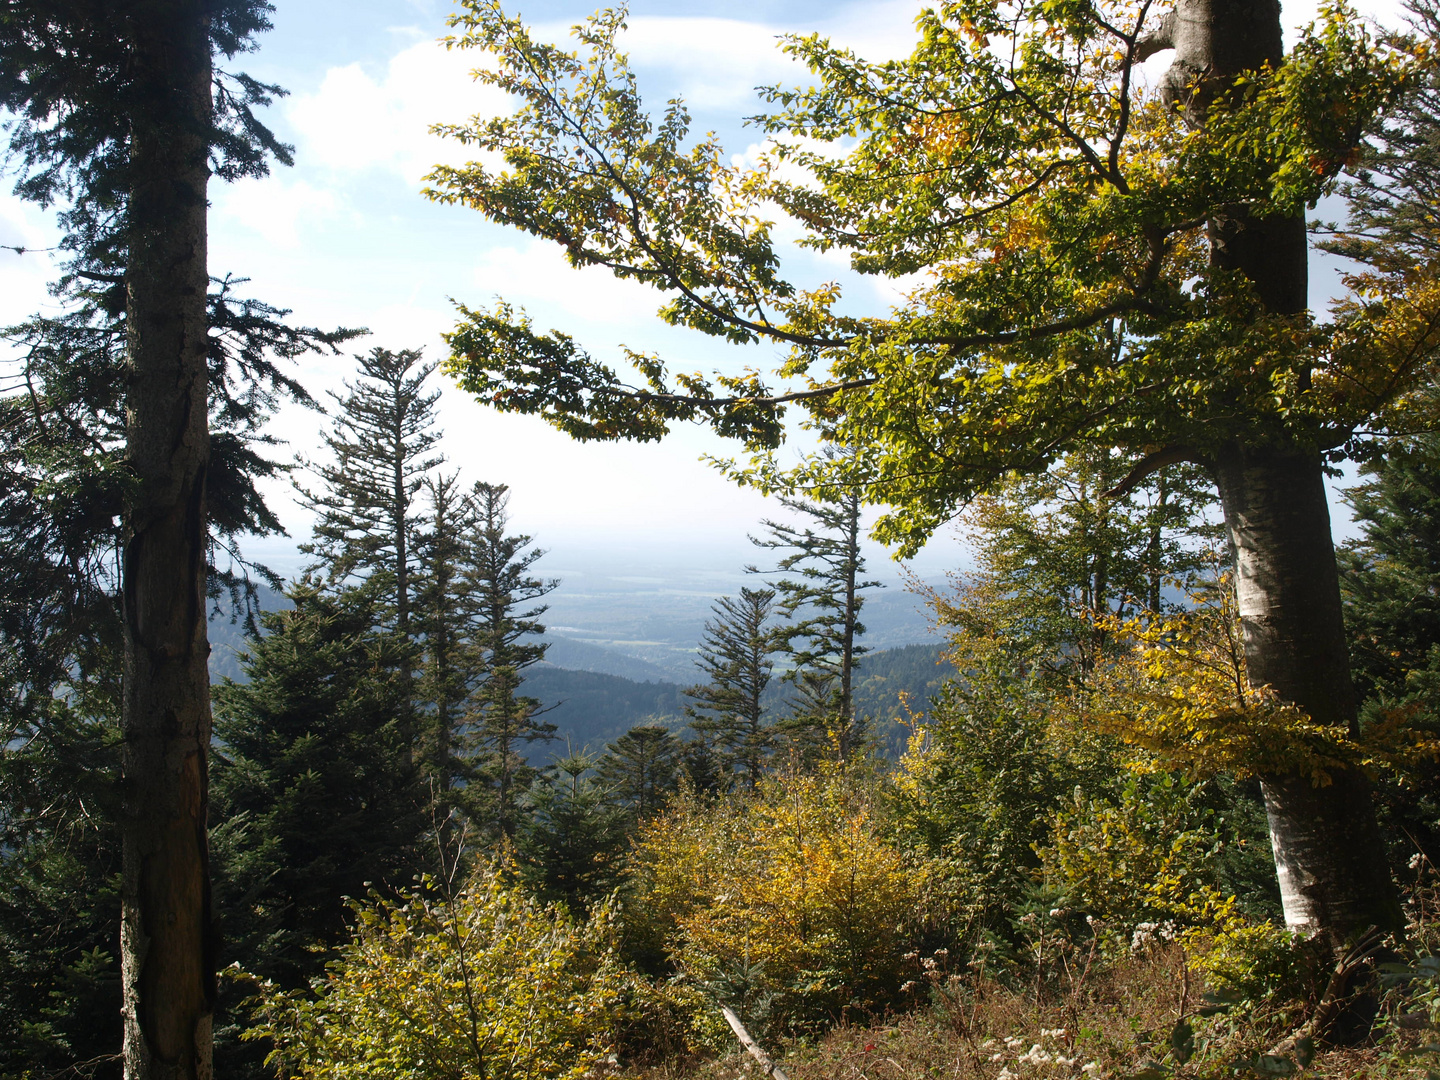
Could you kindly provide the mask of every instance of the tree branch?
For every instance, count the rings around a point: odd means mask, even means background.
[[[1147,455],[1131,469],[1127,475],[1115,486],[1101,493],[1101,498],[1112,499],[1119,498],[1130,493],[1145,479],[1166,466],[1186,461],[1204,465],[1204,461],[1193,448],[1182,445],[1172,445]]]

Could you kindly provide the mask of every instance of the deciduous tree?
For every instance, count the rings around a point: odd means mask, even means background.
[[[957,0],[923,12],[911,57],[872,64],[816,36],[788,38],[785,49],[812,68],[813,87],[769,92],[777,111],[758,122],[775,139],[753,171],[730,164],[713,138],[686,146],[688,118],[678,102],[652,123],[616,44],[622,13],[599,14],[581,33],[586,59],[538,41],[490,0],[473,0],[455,18],[457,46],[490,49],[498,62],[477,74],[520,101],[515,115],[439,129],[505,160],[503,172],[478,163],[433,171],[434,194],[563,245],[572,264],[600,266],[668,293],[661,317],[737,343],[765,341],[791,348],[775,387],[760,374],[671,376],[663,359],[627,354],[641,375],[636,387],[560,333],[542,334],[514,309],[462,310],[448,366],[466,388],[503,408],[539,414],[579,438],[660,438],[674,421],[703,418],[760,454],[740,477],[773,489],[825,482],[824,463],[789,472],[774,457],[786,406],[797,406],[833,445],[863,448],[864,497],[892,507],[876,534],[911,552],[962,503],[1014,471],[1033,472],[1078,446],[1119,447],[1142,457],[1128,485],[1168,461],[1193,460],[1216,481],[1233,552],[1249,675],[1319,724],[1352,734],[1357,725],[1323,483],[1323,461],[1390,423],[1440,347],[1440,292],[1431,263],[1366,269],[1327,322],[1307,312],[1305,208],[1327,191],[1416,69],[1411,59],[1373,41],[1349,11],[1332,9],[1285,54],[1274,0],[1178,0],[1172,10],[1094,0],[1056,5]],[[1342,943],[1353,931],[1400,922],[1364,774],[1352,767],[1317,789],[1301,772],[1262,777],[1288,923]],[[860,273],[918,276],[906,300],[885,313],[855,315],[834,283],[804,290],[782,276],[765,199],[791,214],[811,248],[844,252]],[[1169,48],[1175,59],[1155,92],[1136,76],[1140,62]]]

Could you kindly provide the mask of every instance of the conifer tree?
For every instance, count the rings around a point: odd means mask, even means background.
[[[643,818],[659,810],[667,798],[678,786],[685,746],[671,731],[655,723],[635,726],[606,748],[606,753],[596,761],[596,773],[610,800],[623,807],[636,818]]]
[[[707,683],[690,687],[684,693],[694,703],[684,708],[694,730],[718,748],[726,771],[742,769],[746,786],[755,786],[773,746],[773,734],[765,723],[764,695],[771,679],[777,642],[774,630],[767,625],[775,590],[743,588],[738,598],[724,597],[713,606],[714,618],[706,623],[697,664],[710,679]]]
[[[287,590],[294,609],[263,614],[264,635],[251,639],[242,660],[247,682],[226,681],[214,690],[218,743],[213,782],[218,906],[224,913],[228,954],[252,971],[296,988],[321,969],[325,958],[312,947],[337,944],[346,929],[345,897],[362,897],[370,887],[406,885],[422,863],[420,852],[429,823],[406,718],[407,687],[399,669],[408,644],[392,629],[377,628],[378,600],[365,585],[336,591],[307,578]]]
[[[413,582],[417,573],[419,518],[416,497],[427,476],[444,459],[433,451],[441,436],[435,428],[438,391],[425,393],[424,384],[437,365],[423,362],[419,350],[394,352],[378,347],[359,359],[360,379],[346,383],[346,395],[332,394],[338,410],[333,428],[323,437],[335,460],[314,468],[322,487],[316,492],[299,488],[304,502],[318,517],[312,541],[301,549],[316,557],[308,571],[324,573],[331,582],[353,584],[364,578],[386,602],[382,617],[403,636],[409,637]]]
[[[474,611],[471,642],[477,685],[470,697],[466,719],[471,747],[476,756],[474,779],[467,788],[466,809],[473,819],[491,824],[506,841],[515,839],[520,797],[538,772],[524,760],[523,750],[532,743],[553,738],[556,726],[541,720],[541,702],[520,693],[525,669],[545,658],[544,627],[538,620],[548,607],[537,602],[558,584],[531,576],[530,569],[545,552],[530,546],[530,536],[508,534],[508,487],[478,482],[473,488],[475,522],[465,579]]]
[[[618,883],[628,839],[626,814],[608,799],[606,786],[592,775],[598,759],[585,753],[569,753],[533,781],[526,798],[528,813],[518,829],[517,847],[522,860],[522,875],[541,900],[563,902],[576,914],[613,890]]]
[[[1432,735],[1440,730],[1440,437],[1433,433],[1390,442],[1383,455],[1362,467],[1365,481],[1346,493],[1363,534],[1338,552],[1353,671],[1362,700],[1362,721],[1368,725],[1403,717],[1405,724]],[[1382,822],[1398,872],[1417,846],[1433,863],[1440,859],[1440,782],[1431,770],[1402,785],[1389,777],[1379,787]]]
[[[853,686],[858,660],[868,650],[858,641],[866,629],[859,619],[865,589],[880,587],[880,582],[864,579],[865,562],[861,548],[861,493],[858,485],[843,483],[845,460],[835,453],[826,456],[839,463],[842,482],[822,493],[824,498],[815,500],[781,497],[781,504],[813,523],[800,526],[764,520],[768,536],[751,540],[759,547],[784,552],[775,571],[782,575],[775,583],[779,613],[791,622],[776,633],[793,666],[784,677],[799,693],[791,716],[777,723],[802,754],[814,754],[827,744],[843,759],[848,758],[863,742],[865,719],[854,714]]]
[[[1215,507],[1209,484],[1195,466],[1179,462],[1149,477],[1120,497],[1108,492],[1135,465],[1135,456],[1091,449],[1071,453],[1044,473],[1016,477],[973,503],[962,518],[977,565],[957,595],[940,601],[941,618],[965,633],[972,632],[1005,640],[1023,667],[1053,686],[1084,675],[1112,645],[1101,620],[1128,618],[1165,609],[1164,588],[1190,591],[1213,566],[1212,547],[1220,540],[1219,529],[1204,516]]]
[[[467,765],[460,751],[466,703],[473,686],[474,653],[470,641],[474,612],[467,570],[475,507],[469,494],[458,489],[458,475],[428,477],[424,482],[430,508],[419,545],[420,579],[416,590],[414,629],[421,638],[422,670],[416,693],[426,713],[421,717],[421,757],[428,780],[436,792],[436,802],[448,806],[450,789],[467,775]]]
[[[0,105],[11,119],[5,134],[18,196],[46,207],[59,205],[64,269],[56,290],[69,308],[64,319],[35,320],[39,336],[57,343],[98,329],[107,363],[73,368],[70,397],[115,408],[117,441],[76,439],[104,457],[123,446],[123,467],[110,470],[110,506],[91,505],[70,525],[110,524],[119,510],[124,677],[121,701],[124,861],[122,889],[123,1061],[131,1080],[209,1076],[211,1013],[215,995],[205,829],[210,725],[205,602],[217,502],[245,493],[230,467],[269,467],[246,441],[212,438],[211,421],[226,421],[227,394],[213,381],[217,359],[206,242],[209,180],[263,176],[272,158],[289,164],[291,152],[257,118],[278,89],[224,68],[225,60],[253,49],[255,36],[269,27],[269,5],[258,0],[135,0],[114,4],[60,2],[12,5],[0,23]],[[261,350],[225,358],[247,368],[250,403],[267,412],[277,380],[284,393],[299,387],[259,372],[271,363]],[[240,498],[240,517],[269,519],[262,500]],[[48,413],[48,402],[30,394],[37,413]]]

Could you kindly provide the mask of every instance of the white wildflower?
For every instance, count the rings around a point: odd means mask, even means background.
[[[1042,1065],[1048,1063],[1053,1060],[1053,1055],[1044,1049],[1038,1044],[1034,1044],[1026,1053],[1018,1058],[1019,1063]]]

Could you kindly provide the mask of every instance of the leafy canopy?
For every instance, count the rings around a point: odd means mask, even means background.
[[[624,12],[604,11],[576,29],[576,53],[541,42],[492,0],[470,0],[455,17],[451,47],[490,51],[497,62],[475,75],[519,100],[515,114],[435,129],[506,161],[499,172],[480,163],[435,168],[429,194],[562,244],[573,266],[599,265],[663,291],[662,319],[737,343],[769,342],[789,348],[773,375],[673,373],[662,358],[627,352],[638,386],[559,331],[544,333],[503,301],[487,312],[462,306],[447,368],[475,396],[504,410],[540,415],[578,439],[659,439],[675,421],[699,420],[743,441],[753,460],[731,473],[766,490],[822,481],[823,461],[786,473],[775,458],[790,405],[828,441],[867,448],[866,499],[895,507],[876,534],[913,550],[961,502],[1012,470],[1036,471],[1079,442],[1146,450],[1183,445],[1193,458],[1234,440],[1296,442],[1330,451],[1377,429],[1425,367],[1436,344],[1440,291],[1428,265],[1359,273],[1328,321],[1269,312],[1242,274],[1210,265],[1205,223],[1221,213],[1294,217],[1331,189],[1361,140],[1425,62],[1424,51],[1375,42],[1347,7],[1329,6],[1278,70],[1261,69],[1211,97],[1196,125],[1136,75],[1157,19],[1152,3],[957,0],[921,13],[917,48],[907,59],[872,64],[815,36],[787,38],[783,47],[812,69],[813,87],[766,92],[775,111],[754,120],[770,138],[755,168],[728,164],[713,136],[688,143],[688,115],[678,100],[651,119],[617,42]],[[801,225],[804,247],[845,252],[859,273],[916,277],[905,302],[882,314],[854,315],[834,282],[807,290],[784,278],[772,231],[777,212]]]

